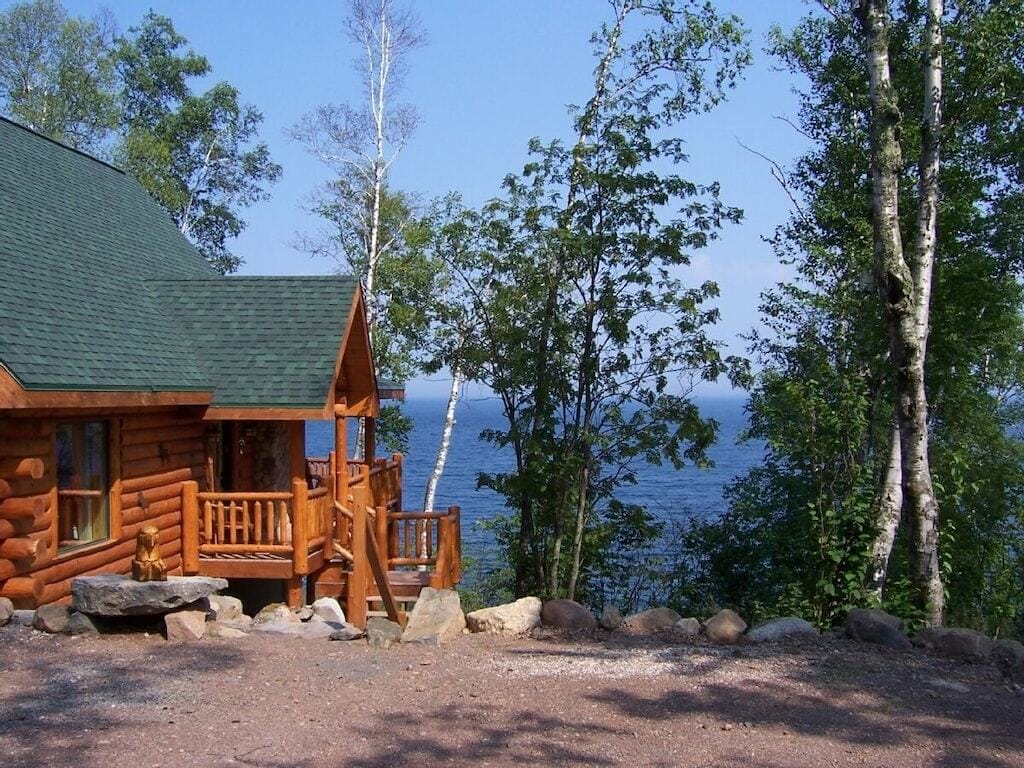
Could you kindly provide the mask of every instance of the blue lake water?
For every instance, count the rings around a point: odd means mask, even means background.
[[[689,466],[677,471],[670,466],[637,465],[638,485],[622,489],[619,496],[623,501],[643,503],[659,518],[681,522],[692,516],[704,519],[716,517],[726,509],[722,493],[726,485],[761,460],[764,446],[758,442],[738,443],[738,437],[747,424],[743,398],[699,398],[698,403],[703,416],[720,422],[718,440],[708,453],[715,465],[707,470]],[[479,439],[482,430],[502,427],[501,406],[496,399],[467,399],[460,402],[457,412],[457,421],[444,474],[438,487],[435,508],[441,509],[453,504],[461,506],[463,526],[463,549],[465,556],[486,561],[492,557],[490,536],[476,524],[504,512],[502,498],[490,490],[476,488],[477,474],[483,471],[492,472],[512,468],[512,456]],[[409,399],[402,408],[414,423],[404,467],[404,505],[410,509],[421,509],[426,479],[434,464],[443,425],[445,402],[441,399]],[[307,455],[325,456],[333,447],[333,422],[310,422],[307,427]]]

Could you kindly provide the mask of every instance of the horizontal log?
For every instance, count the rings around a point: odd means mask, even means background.
[[[127,494],[165,486],[172,483],[181,482],[193,479],[193,468],[177,468],[136,478],[122,480],[122,493]]]
[[[22,518],[10,520],[0,519],[0,539],[24,535],[41,531],[48,530],[52,524],[53,518],[52,510],[47,510],[41,515],[31,518]]]
[[[31,457],[41,458],[50,456],[54,449],[52,440],[48,437],[37,437],[33,438],[0,439],[0,458],[5,459]]]
[[[195,451],[184,454],[173,454],[167,457],[128,462],[122,463],[122,476],[126,479],[133,479],[157,473],[161,473],[178,468],[189,468],[195,465],[201,465],[205,460],[205,453],[201,451]]]
[[[180,512],[181,508],[181,497],[175,497],[150,504],[146,507],[131,507],[122,509],[122,524],[127,525],[147,520],[171,512]]]
[[[0,596],[13,600],[24,600],[38,603],[43,594],[44,583],[35,576],[16,576],[6,580],[0,588]]]
[[[33,559],[44,552],[46,548],[42,540],[35,539],[24,537],[13,537],[0,540],[0,558],[11,560]]]
[[[200,502],[209,501],[215,503],[219,501],[292,501],[292,494],[288,492],[200,492],[198,495]]]
[[[387,559],[390,566],[418,566],[422,565],[427,566],[436,564],[436,557],[427,558],[407,557],[392,557]]]
[[[127,430],[122,430],[122,443],[124,447],[145,444],[150,444],[183,439],[202,440],[204,432],[204,426],[198,422],[193,423],[187,423],[159,429]]]
[[[44,476],[46,468],[44,462],[38,458],[9,458],[5,459],[0,459],[0,475],[6,478],[23,477],[29,477],[33,479],[40,479]]]
[[[292,545],[274,544],[204,544],[199,546],[200,553],[212,555],[223,554],[257,554],[261,553],[272,554],[291,554],[293,550]]]
[[[0,500],[8,497],[12,495],[12,491],[10,483],[5,480],[0,479]]]
[[[181,497],[182,493],[183,481],[126,494],[122,494],[121,499],[122,509],[140,506],[143,499],[150,504],[172,498]]]
[[[54,423],[50,421],[44,421],[36,419],[5,419],[0,425],[0,442],[11,439],[44,437],[51,436],[54,431]]]
[[[182,439],[184,440],[158,441],[128,446],[124,446],[122,450],[122,462],[130,462],[192,452],[205,450],[205,445],[202,439]]]
[[[3,499],[0,503],[0,519],[11,520],[17,520],[33,519],[42,515],[47,509],[49,498],[48,494],[29,497],[14,497]]]

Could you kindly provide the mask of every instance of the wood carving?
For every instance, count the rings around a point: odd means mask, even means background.
[[[137,534],[137,545],[136,556],[132,563],[132,573],[135,580],[140,582],[153,581],[167,581],[167,568],[159,553],[159,530],[156,526],[147,525]]]

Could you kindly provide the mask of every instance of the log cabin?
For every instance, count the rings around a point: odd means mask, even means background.
[[[158,527],[162,556],[173,574],[278,581],[292,606],[325,594],[341,598],[351,622],[361,626],[375,610],[400,620],[423,586],[450,587],[458,582],[461,569],[459,510],[410,512],[402,508],[402,456],[376,457],[375,428],[382,397],[400,396],[399,387],[379,385],[374,371],[361,284],[352,277],[250,277],[218,275],[135,180],[109,164],[0,118],[0,594],[23,608],[70,600],[71,580],[80,575],[129,572],[137,534],[146,524]],[[320,419],[334,420],[334,451],[319,457],[306,457],[306,422]],[[352,459],[347,426],[350,418],[365,419],[365,460]]]

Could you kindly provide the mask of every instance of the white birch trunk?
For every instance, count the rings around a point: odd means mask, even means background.
[[[894,543],[901,519],[903,503],[902,472],[902,455],[900,433],[898,425],[894,425],[891,437],[888,462],[881,492],[877,507],[877,518],[878,532],[872,548],[872,572],[870,576],[872,588],[878,600],[881,601],[888,575],[888,566]]]
[[[450,448],[451,440],[456,421],[455,415],[458,401],[464,379],[464,375],[460,368],[456,368],[453,373],[452,383],[449,394],[445,414],[445,419],[434,467],[428,478],[424,498],[423,511],[431,512],[434,506],[437,486],[443,473]],[[425,540],[421,545],[425,551]]]

